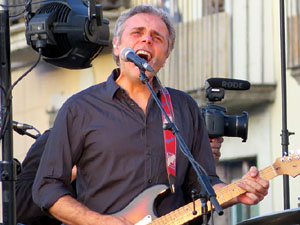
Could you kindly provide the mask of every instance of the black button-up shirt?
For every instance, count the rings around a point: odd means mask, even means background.
[[[140,193],[147,188],[156,184],[168,184],[165,159],[164,140],[162,125],[161,113],[152,96],[149,98],[146,113],[137,105],[115,81],[119,74],[119,70],[115,70],[106,82],[98,84],[76,94],[69,98],[59,111],[45,149],[33,187],[33,200],[44,209],[50,208],[60,197],[70,194],[68,188],[71,178],[71,170],[74,164],[78,167],[77,179],[77,199],[89,208],[95,211],[106,214],[116,212],[123,208]],[[175,117],[175,121],[181,135],[195,158],[206,170],[209,175],[213,177],[213,184],[221,182],[216,175],[215,166],[205,127],[198,107],[195,101],[184,92],[168,88],[171,96]],[[196,176],[187,159],[180,151],[179,147],[177,147],[176,189],[179,193],[188,192],[195,187],[199,187]],[[181,201],[184,199],[182,195],[175,200]],[[156,83],[155,89],[158,96],[160,96]]]

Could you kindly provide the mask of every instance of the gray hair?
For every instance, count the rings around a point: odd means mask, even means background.
[[[170,54],[174,47],[176,32],[174,26],[170,17],[168,13],[161,9],[153,7],[152,5],[139,5],[122,14],[118,19],[116,22],[114,29],[114,34],[113,40],[118,37],[118,43],[120,43],[121,37],[124,30],[124,25],[126,21],[126,20],[135,15],[141,13],[146,13],[155,15],[162,19],[162,20],[166,25],[167,28],[169,32],[168,47],[168,53]],[[119,64],[119,57],[116,56],[113,51],[113,57],[117,64],[118,66]]]

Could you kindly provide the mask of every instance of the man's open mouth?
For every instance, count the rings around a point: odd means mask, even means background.
[[[144,59],[148,62],[150,61],[152,57],[150,53],[146,51],[142,50],[138,50],[137,52],[136,50],[136,54],[140,57]]]

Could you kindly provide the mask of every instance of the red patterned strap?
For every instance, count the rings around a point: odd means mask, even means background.
[[[174,193],[175,191],[176,165],[176,138],[174,134],[169,130],[164,128],[163,133],[164,131],[165,152],[166,164],[169,182],[171,191]],[[161,100],[162,106],[166,112],[172,122],[174,122],[174,114],[170,95],[167,89],[163,87],[164,95],[161,90]],[[163,128],[168,123],[163,113],[162,114],[162,118]]]

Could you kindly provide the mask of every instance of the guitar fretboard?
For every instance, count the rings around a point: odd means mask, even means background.
[[[163,216],[156,219],[149,224],[154,225],[180,225],[185,223],[197,217],[202,215],[201,208],[201,202],[199,199],[195,201],[195,208],[198,214],[194,215],[192,213],[194,209],[193,204],[194,203],[190,203],[171,212]],[[238,180],[234,183],[228,185],[216,191],[217,199],[220,205],[221,205],[246,192],[246,191],[238,186],[238,183],[242,182],[246,178]],[[259,171],[259,176],[266,180],[270,180],[278,175],[275,170],[273,166],[269,166]],[[208,203],[208,208],[210,211],[210,203]]]

